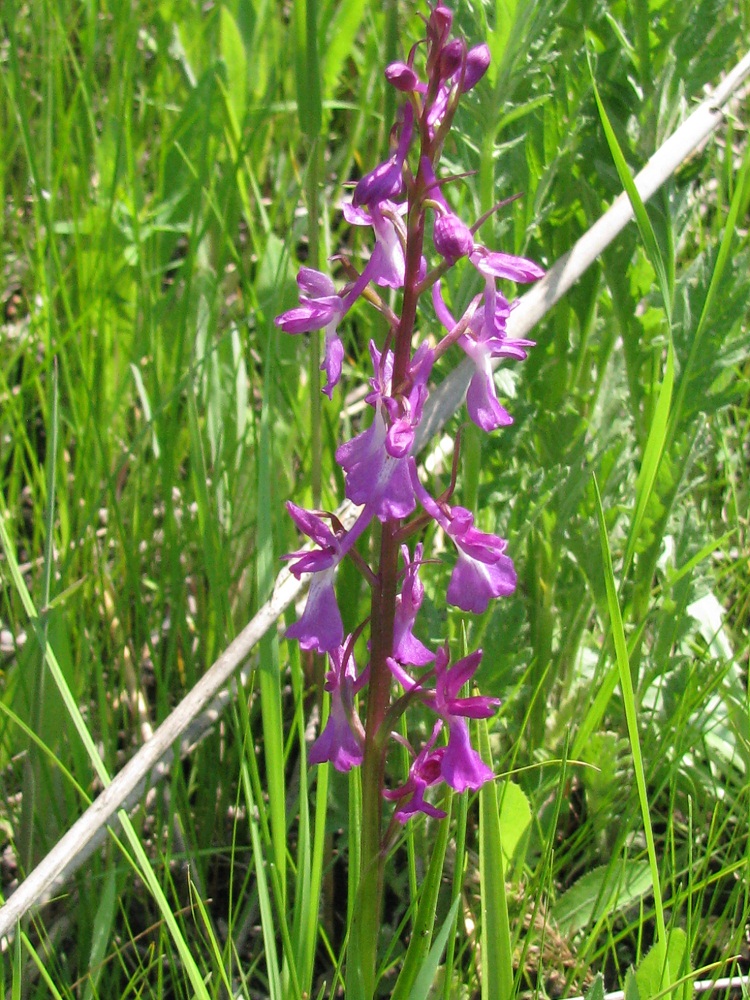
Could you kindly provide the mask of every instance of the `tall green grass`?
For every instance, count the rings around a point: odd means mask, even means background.
[[[298,263],[362,248],[337,211],[347,183],[383,157],[394,106],[381,69],[420,35],[417,6],[356,1],[282,4],[242,0],[202,7],[182,0],[5,2],[0,50],[3,291],[0,339],[0,463],[5,535],[0,572],[0,888],[6,897],[265,601],[283,553],[297,546],[282,502],[336,506],[343,492],[333,450],[361,417],[342,395],[310,422],[317,396],[306,338],[283,337],[270,320],[294,302]],[[530,361],[499,376],[516,424],[482,445],[468,434],[460,475],[481,527],[506,535],[521,581],[516,595],[478,619],[446,614],[440,568],[428,579],[429,636],[484,646],[481,686],[504,699],[484,746],[502,780],[474,803],[454,802],[449,825],[420,822],[406,830],[390,864],[380,951],[382,996],[567,995],[584,989],[597,971],[616,989],[632,964],[642,999],[709,965],[720,976],[747,969],[749,716],[748,711],[748,450],[750,423],[747,97],[716,136],[677,173],[645,211],[538,328]],[[3,953],[1,988],[14,997],[334,997],[342,987],[351,906],[345,873],[357,869],[357,781],[307,766],[306,749],[321,712],[317,666],[277,634],[260,644],[252,687],[133,816],[128,853],[113,840],[24,924]],[[448,193],[467,218],[477,218],[501,197],[524,194],[481,230],[482,241],[550,264],[588,228],[709,85],[734,63],[750,30],[748,3],[517,2],[456,4],[456,18],[470,42],[489,40],[493,69],[468,102],[447,155],[456,172],[474,172]],[[360,309],[345,328],[348,373],[361,376],[376,322]],[[360,620],[364,598],[356,574],[341,573],[341,602],[348,625]],[[458,309],[475,293],[472,274],[457,272],[445,291]],[[439,489],[451,462],[430,466]]]

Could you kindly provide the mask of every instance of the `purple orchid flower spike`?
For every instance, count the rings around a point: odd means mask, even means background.
[[[443,819],[448,815],[445,811],[434,806],[424,799],[426,789],[439,783],[443,780],[442,768],[446,747],[433,748],[442,727],[442,722],[438,721],[435,725],[430,739],[413,761],[406,782],[397,789],[383,791],[383,795],[387,800],[401,802],[394,814],[396,819],[404,825],[412,815],[420,812],[437,819]]]
[[[423,508],[443,529],[451,538],[457,549],[458,559],[451,576],[446,596],[449,603],[467,612],[482,613],[486,610],[490,599],[509,595],[516,589],[516,575],[512,560],[504,553],[508,542],[498,536],[480,531],[474,526],[471,512],[460,506],[451,507],[444,505],[445,509],[434,500],[419,482],[415,460],[410,459],[410,469],[414,491]]]
[[[419,543],[415,546],[414,559],[410,559],[408,547],[404,544],[401,549],[405,567],[404,576],[401,592],[397,597],[394,624],[394,643],[393,660],[414,666],[425,666],[436,657],[413,633],[413,628],[424,597],[424,586],[419,578],[418,573],[423,555],[423,544]]]
[[[458,697],[461,687],[473,678],[482,656],[482,651],[478,650],[449,667],[449,655],[447,646],[438,650],[435,667],[436,684],[433,707],[449,728],[449,740],[442,762],[442,775],[446,782],[459,793],[469,789],[475,790],[494,777],[493,773],[471,746],[466,718],[488,718],[494,714],[501,701],[497,698],[480,696]]]
[[[361,688],[366,678],[364,674],[358,677],[350,643],[329,650],[330,668],[326,675],[325,688],[331,695],[330,711],[325,728],[311,748],[308,759],[311,764],[320,764],[329,760],[338,771],[345,772],[362,763],[364,743],[364,729],[355,708],[354,696]]]

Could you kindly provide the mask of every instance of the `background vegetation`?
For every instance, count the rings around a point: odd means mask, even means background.
[[[304,187],[310,163],[319,162],[320,254],[361,250],[338,210],[348,182],[383,158],[394,105],[381,69],[421,35],[416,3],[321,2],[317,14],[318,66],[304,60],[304,4],[246,0],[200,5],[183,0],[4,0],[0,132],[3,274],[0,343],[0,478],[6,543],[0,564],[0,888],[6,897],[100,789],[91,760],[45,668],[38,637],[47,641],[110,775],[120,768],[266,599],[282,554],[298,544],[282,503],[312,501],[307,339],[279,335],[271,318],[295,301],[295,268],[311,254]],[[672,966],[726,975],[747,969],[750,902],[748,653],[750,618],[748,441],[750,437],[748,100],[744,96],[721,129],[648,206],[665,270],[663,284],[633,225],[533,333],[538,345],[527,363],[499,376],[516,424],[485,442],[465,434],[459,494],[485,528],[506,536],[519,573],[518,593],[478,619],[446,613],[439,567],[428,581],[431,638],[450,633],[485,648],[480,687],[504,700],[489,732],[497,785],[517,994],[571,996],[601,971],[610,989],[639,965],[641,996],[654,995],[643,960],[655,936],[655,899],[664,900]],[[356,779],[307,769],[305,754],[318,713],[313,667],[278,635],[260,644],[254,683],[134,817],[152,874],[111,841],[4,949],[0,986],[17,997],[170,997],[211,996],[335,996],[347,924],[346,868],[356,844]],[[738,56],[750,32],[748,0],[519,0],[493,5],[461,0],[455,16],[470,43],[489,40],[493,69],[466,102],[448,161],[473,175],[450,190],[465,218],[476,218],[502,196],[524,194],[482,229],[483,242],[551,264],[593,223],[621,189],[594,99],[586,55],[627,163],[636,170]],[[409,940],[430,857],[446,849],[446,873],[433,910],[436,926],[455,930],[432,978],[435,996],[472,997],[494,958],[480,943],[490,859],[474,803],[455,806],[449,827],[414,823],[392,861],[383,932],[383,995],[390,995]],[[628,729],[613,640],[593,476],[601,494],[629,657],[637,729]],[[344,492],[332,452],[361,417],[356,393],[323,408],[323,505],[334,509]],[[359,307],[345,325],[349,388],[367,371],[367,340],[379,333],[375,316]],[[655,894],[635,779],[634,734],[640,739],[660,881]],[[640,472],[654,426],[666,435],[664,454],[647,507]],[[364,597],[355,574],[341,573],[342,604],[349,624],[361,619]],[[658,407],[668,344],[674,343],[675,387],[667,420]],[[457,307],[473,295],[472,275],[458,273],[447,293]],[[32,624],[12,574],[17,565],[40,618]],[[443,483],[451,465],[433,448],[427,467]]]

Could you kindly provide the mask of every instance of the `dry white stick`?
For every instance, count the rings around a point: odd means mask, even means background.
[[[734,977],[726,977],[714,980],[709,980],[693,981],[692,988],[694,992],[699,994],[721,990],[738,990],[747,989],[750,985],[750,977],[746,976],[738,976]],[[604,1000],[625,1000],[625,992],[621,990],[608,993],[604,995]],[[585,1000],[583,996],[571,998],[569,1000]]]
[[[17,921],[44,896],[49,887],[73,873],[90,853],[92,843],[109,824],[115,824],[119,810],[147,785],[157,766],[241,665],[258,642],[305,587],[284,569],[278,576],[273,595],[135,755],[0,908],[0,940],[12,932]],[[566,255],[556,262],[545,277],[526,293],[509,318],[508,331],[512,337],[523,337],[561,297],[634,216],[627,196],[623,194]],[[643,201],[648,199],[723,120],[722,107],[750,73],[750,52],[661,147],[635,179]],[[463,363],[431,395],[416,445],[420,449],[439,431],[461,403],[471,374],[470,364]]]

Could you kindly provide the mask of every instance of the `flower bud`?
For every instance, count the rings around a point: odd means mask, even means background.
[[[474,242],[472,234],[468,226],[454,214],[449,213],[439,216],[435,221],[433,232],[433,240],[435,248],[440,255],[450,261],[454,261],[471,253],[474,247]]]
[[[394,62],[387,67],[385,71],[386,79],[399,91],[408,93],[414,91],[417,87],[419,80],[413,69],[403,62]]]
[[[488,68],[491,60],[489,47],[485,44],[481,44],[472,48],[468,53],[466,59],[466,67],[463,85],[463,92],[466,92],[474,87],[484,75]]]
[[[466,51],[464,41],[457,37],[447,44],[442,50],[440,58],[440,76],[441,80],[448,80],[459,70]]]

